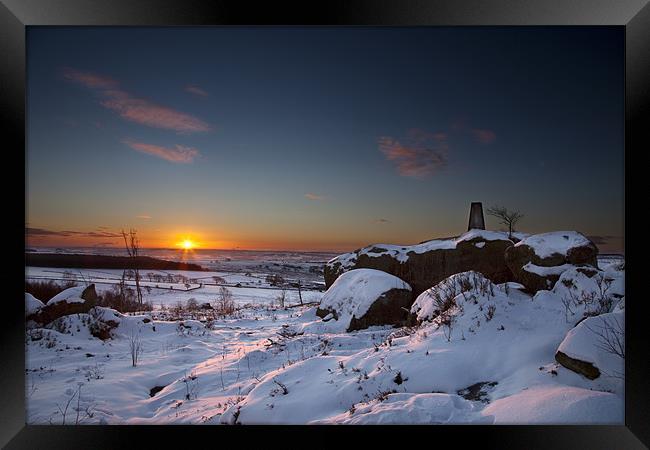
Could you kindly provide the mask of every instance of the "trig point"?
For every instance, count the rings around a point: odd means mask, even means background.
[[[485,229],[485,225],[482,206],[482,202],[472,202],[471,204],[470,211],[468,227],[468,231],[472,229]]]

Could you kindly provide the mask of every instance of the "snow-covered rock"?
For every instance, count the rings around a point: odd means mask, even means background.
[[[590,240],[580,233],[573,231],[560,231],[554,232],[532,235],[520,241],[505,251],[505,260],[508,267],[514,276],[515,280],[523,284],[531,293],[544,289],[551,289],[562,273],[574,266],[587,266],[597,267],[597,259],[598,249]]]
[[[486,407],[482,412],[484,416],[493,418],[496,424],[521,424],[525,425],[536,424],[574,425],[585,424],[622,424],[624,416],[624,411],[620,396],[610,393],[569,386],[536,386],[495,401]]]
[[[25,316],[28,317],[34,314],[38,313],[38,311],[44,307],[44,303],[37,299],[30,293],[25,293]]]
[[[463,294],[476,296],[487,293],[494,290],[494,284],[480,273],[472,271],[469,271],[453,275],[442,281],[433,287],[425,291],[417,297],[411,308],[411,313],[416,316],[418,322],[434,319],[442,312],[455,304],[456,297]]]
[[[624,372],[624,357],[625,351],[624,312],[615,312],[587,318],[569,331],[557,350],[555,357],[558,362],[567,368],[581,374],[590,379],[595,379],[603,375],[613,381],[621,379]]]
[[[34,321],[43,324],[47,324],[60,317],[72,314],[86,313],[95,306],[98,297],[96,293],[94,283],[87,286],[77,286],[66,289],[53,297],[35,314],[31,317]]]
[[[470,270],[474,270],[482,273],[493,281],[499,283],[512,280],[512,275],[505,263],[504,255],[506,248],[514,246],[507,233],[494,231],[473,229],[456,238],[451,238],[431,240],[415,245],[402,246],[386,244],[374,244],[334,258],[325,265],[324,272],[326,286],[330,287],[341,274],[353,269],[366,268],[381,270],[396,276],[406,281],[417,295],[451,275]]]
[[[550,292],[560,298],[565,306],[567,318],[575,323],[587,317],[611,312],[614,308],[625,295],[624,271],[617,270],[613,268],[602,270],[590,267],[572,267],[563,272]],[[536,294],[536,298],[542,298],[545,291],[541,291]]]
[[[76,286],[64,290],[53,297],[46,304],[53,305],[61,302],[74,303],[84,303],[85,299],[81,297],[86,289],[86,287],[82,286]]]
[[[344,330],[350,331],[367,328],[374,325],[403,325],[408,318],[408,310],[412,302],[412,294],[410,286],[402,280],[390,274],[375,269],[355,269],[341,275],[326,292],[317,311],[317,315],[324,318],[331,314],[336,325]]]

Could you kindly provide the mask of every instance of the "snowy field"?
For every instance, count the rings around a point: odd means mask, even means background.
[[[251,305],[266,305],[276,298],[283,289],[287,292],[287,304],[300,303],[297,288],[291,287],[280,288],[271,286],[265,279],[266,274],[252,274],[248,276],[239,273],[221,272],[159,271],[142,271],[143,280],[141,284],[146,287],[150,287],[150,291],[145,294],[146,300],[151,301],[155,309],[174,306],[179,302],[186,303],[188,299],[193,298],[199,303],[214,302],[221,286],[227,287],[233,295],[235,302],[238,306]],[[79,282],[95,283],[98,294],[119,283],[122,271],[118,270],[63,269],[26,267],[26,278],[30,280],[53,280],[58,281],[71,280]],[[302,286],[301,294],[304,302],[319,302],[322,295],[321,291],[314,288],[324,289],[324,282]],[[148,281],[146,273],[157,273],[163,275],[182,275],[190,279],[189,287],[182,282],[176,283]],[[215,283],[214,276],[224,279]],[[133,281],[127,280],[127,284],[134,285]],[[65,271],[74,276],[64,276]]]
[[[574,328],[582,309],[566,310],[563,284],[532,296],[521,291],[515,283],[492,286],[492,293],[479,292],[455,314],[455,327],[449,330],[424,316],[421,326],[409,328],[378,327],[346,333],[334,322],[319,319],[315,305],[298,306],[297,291],[289,291],[286,309],[277,307],[278,289],[266,284],[264,270],[253,271],[249,263],[243,270],[183,273],[188,279],[198,279],[188,289],[182,282],[154,288],[144,296],[156,309],[141,315],[122,315],[106,308],[95,308],[94,316],[83,314],[70,315],[56,327],[28,330],[26,337],[26,394],[28,424],[294,424],[317,423],[365,424],[458,423],[481,424],[619,424],[623,422],[623,399],[622,362],[584,344],[584,334],[609,317],[623,321],[624,300],[613,306],[610,313],[587,319]],[[162,309],[193,298],[199,303],[215,301],[219,287],[212,277],[223,277],[239,308],[232,316],[209,323],[196,320],[170,321]],[[586,355],[606,369],[602,376],[592,381],[559,365],[553,357],[560,346],[570,355]],[[98,292],[119,281],[120,271],[69,270],[96,284]],[[113,338],[103,341],[90,335],[89,324],[95,316],[117,323]],[[60,279],[66,269],[36,268],[26,268],[26,277]],[[622,290],[624,273],[613,270],[615,259],[600,260],[600,267],[617,280],[615,289]],[[324,293],[317,290],[302,290],[303,302],[320,302]],[[573,274],[583,292],[593,288],[587,278]],[[131,346],[135,338],[142,348],[134,368]]]

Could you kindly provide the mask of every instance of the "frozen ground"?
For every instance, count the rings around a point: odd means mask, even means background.
[[[278,290],[260,283],[235,288],[237,283],[262,280],[267,274],[261,270],[253,281],[243,273],[221,271],[184,274],[188,277],[223,276],[240,308],[232,317],[205,324],[197,320],[168,321],[169,315],[158,309],[143,315],[123,316],[103,308],[95,312],[118,322],[114,339],[102,341],[89,335],[90,315],[71,315],[55,329],[31,329],[26,336],[26,381],[27,423],[32,424],[177,424],[337,423],[364,424],[387,423],[582,423],[623,423],[623,399],[620,360],[598,353],[597,340],[583,342],[587,326],[580,327],[580,341],[569,334],[582,311],[578,305],[573,310],[574,317],[567,314],[564,288],[531,297],[510,284],[459,296],[452,329],[426,319],[419,327],[395,329],[383,326],[349,333],[339,332],[336,326],[315,316],[316,306],[297,306],[297,291],[289,291],[288,309],[277,308]],[[195,298],[199,303],[215,301],[218,286],[204,286],[185,292],[181,282],[172,289],[153,289],[145,296],[157,307]],[[584,358],[610,365],[602,377],[592,381],[555,363],[554,355],[560,344]],[[99,290],[115,282],[117,272],[84,270],[83,278],[97,282]],[[61,276],[62,269],[27,268],[28,277]],[[135,338],[143,346],[137,366],[133,368],[130,347]],[[320,302],[322,291],[302,291],[304,302]],[[623,272],[608,268],[618,290],[622,289]],[[576,278],[579,292],[591,289],[586,279]],[[623,321],[624,300],[611,309]],[[424,297],[420,302],[429,310]]]

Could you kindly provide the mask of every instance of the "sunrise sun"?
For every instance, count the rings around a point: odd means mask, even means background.
[[[191,249],[195,247],[195,245],[191,240],[187,239],[185,241],[184,239],[181,243],[182,248],[186,249],[187,250]]]

